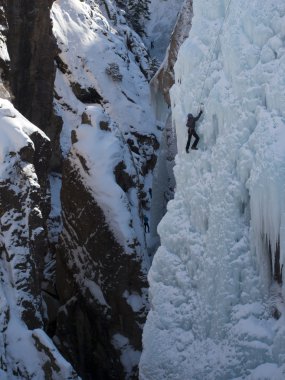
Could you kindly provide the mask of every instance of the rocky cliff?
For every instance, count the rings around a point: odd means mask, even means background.
[[[124,379],[126,375],[126,369],[135,376],[141,345],[141,328],[146,316],[146,296],[147,286],[145,273],[142,269],[142,263],[136,251],[136,241],[129,242],[129,253],[118,242],[106,219],[101,207],[97,203],[89,188],[85,185],[84,174],[88,176],[88,165],[80,155],[76,158],[71,155],[64,165],[63,178],[62,201],[63,229],[60,240],[60,244],[57,256],[57,289],[63,306],[59,311],[56,335],[60,342],[60,349],[75,366],[84,379]]]
[[[56,1],[52,7],[53,28],[60,51],[56,59],[57,67],[55,85],[55,112],[62,120],[61,146],[63,157],[63,168],[61,198],[63,226],[56,255],[56,286],[60,301],[55,338],[63,354],[73,363],[81,376],[86,379],[113,379],[136,378],[141,348],[142,329],[147,311],[147,282],[146,277],[149,266],[149,261],[143,225],[143,215],[149,213],[149,189],[156,160],[159,134],[151,109],[148,80],[152,73],[151,60],[138,35],[129,28],[122,13],[111,3],[96,3],[89,1],[79,4],[74,1]],[[76,29],[69,26],[76,25]]]
[[[137,377],[137,369],[141,348],[141,333],[147,310],[146,275],[149,265],[142,220],[143,214],[149,210],[148,189],[151,183],[151,173],[155,165],[158,135],[151,114],[144,116],[150,105],[147,80],[151,77],[152,63],[140,38],[126,24],[123,15],[110,3],[97,4],[93,2],[56,1],[52,11],[54,26],[52,31],[51,10],[52,2],[2,2],[3,47],[7,39],[8,54],[2,58],[2,79],[9,88],[14,104],[22,113],[51,137],[51,144],[37,132],[30,134],[30,143],[22,149],[17,164],[18,176],[13,176],[19,189],[14,194],[9,190],[15,186],[11,180],[3,181],[1,199],[4,215],[13,209],[11,219],[22,214],[26,222],[11,223],[8,217],[6,224],[16,229],[6,228],[3,220],[3,249],[16,259],[15,272],[21,280],[17,296],[22,307],[19,319],[26,323],[28,331],[40,330],[47,340],[44,330],[49,334],[65,358],[73,364],[78,372],[86,379]],[[54,179],[62,182],[61,200],[50,204],[48,173],[49,167],[61,171],[63,161],[63,176],[52,176],[52,200],[55,192]],[[31,191],[21,178],[21,157],[31,165]],[[56,379],[55,368],[63,379],[63,365],[55,364],[53,369],[44,368],[46,375]],[[99,46],[110,52],[94,64],[92,60]],[[16,246],[20,246],[25,254],[19,257],[8,237],[17,234]],[[92,51],[82,49],[82,35],[88,36]],[[30,377],[28,365],[22,364],[18,376]],[[77,25],[78,29],[70,28],[68,34],[62,16]],[[48,346],[35,340],[37,347],[51,357]],[[98,153],[94,155],[88,146],[92,140]],[[106,149],[99,150],[101,142],[106,143]],[[129,116],[122,114],[121,109],[128,109]],[[3,354],[3,363],[7,363],[7,355]],[[18,233],[18,223],[21,227],[22,235]],[[95,42],[101,37],[101,45]]]
[[[0,292],[1,314],[0,373],[1,379],[26,379],[39,378],[60,379],[65,378],[76,379],[77,376],[72,367],[59,353],[54,345],[45,332],[47,321],[46,305],[42,293],[42,283],[44,276],[44,263],[49,250],[47,236],[47,220],[50,209],[50,202],[48,174],[51,151],[50,141],[45,134],[26,119],[14,108],[8,99],[14,98],[11,92],[10,61],[6,43],[9,29],[7,3],[2,3],[1,11],[0,58],[1,65],[0,102],[0,213]]]
[[[44,134],[16,111],[9,101],[2,99],[0,112],[1,124],[1,149],[0,154],[1,170],[0,193],[0,241],[1,265],[0,274],[1,330],[2,338],[0,346],[0,369],[1,379],[21,379],[40,378],[61,379],[66,376],[73,379],[77,378],[70,364],[62,358],[44,331],[47,321],[47,316],[41,288],[43,277],[44,261],[48,251],[46,220],[49,213],[49,200],[48,169],[50,154],[50,142]]]
[[[10,68],[8,77],[15,107],[26,117],[41,129],[47,133],[50,131],[53,108],[52,106],[55,71],[54,58],[56,54],[57,48],[56,42],[52,32],[52,26],[50,16],[50,10],[53,0],[32,0],[28,1],[14,0],[2,0],[8,25],[7,32],[7,45],[10,58]]]
[[[177,59],[178,52],[180,47],[187,37],[188,37],[191,26],[193,14],[193,0],[184,0],[171,36],[169,45],[163,62],[152,81],[153,91],[155,91],[157,97],[157,92],[163,94],[166,103],[169,107],[171,104],[169,91],[174,83],[174,65]]]
[[[0,110],[2,120],[12,120],[11,129],[6,139],[6,129],[2,139],[0,196],[1,228],[1,300],[4,306],[1,323],[4,339],[1,348],[0,372],[4,379],[78,379],[77,373],[84,379],[134,379],[138,377],[138,365],[142,347],[141,342],[142,329],[148,309],[147,290],[147,273],[150,265],[149,252],[150,241],[144,230],[144,216],[150,217],[152,179],[161,137],[161,128],[157,125],[153,111],[149,83],[156,67],[141,39],[129,26],[124,13],[111,1],[76,0],[38,1],[2,0],[0,10],[2,33],[0,40],[1,97],[11,99],[18,111],[6,100]],[[17,341],[21,341],[21,350],[16,349]],[[22,115],[39,128],[28,122]],[[1,133],[6,123],[0,127]]]

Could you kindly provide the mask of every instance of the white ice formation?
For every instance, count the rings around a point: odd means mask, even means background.
[[[285,4],[283,0],[248,1],[244,0],[196,0],[193,5],[194,17],[190,35],[181,48],[175,68],[175,83],[171,92],[173,119],[177,129],[178,149],[175,171],[177,185],[175,199],[169,203],[167,213],[159,226],[161,245],[156,254],[149,275],[152,308],[144,330],[144,349],[140,366],[140,380],[234,380],[242,379],[261,380],[281,380],[285,378],[285,288],[281,279],[285,260],[284,243],[285,214],[284,210],[285,176]],[[198,124],[198,133],[201,138],[198,151],[185,152],[187,133],[185,125],[187,112],[198,113],[200,102],[204,103],[204,113]]]

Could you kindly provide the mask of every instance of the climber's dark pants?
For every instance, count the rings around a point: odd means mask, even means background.
[[[148,223],[144,223],[144,226],[145,232],[150,232],[149,224]]]
[[[199,140],[200,139],[195,130],[196,129],[193,129],[189,130],[188,134],[188,138],[186,147],[186,151],[188,151],[190,146],[191,138],[193,135],[195,139],[195,140],[191,148],[196,148],[197,144],[198,144]]]

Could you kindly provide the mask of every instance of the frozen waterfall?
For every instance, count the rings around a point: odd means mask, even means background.
[[[284,0],[234,0],[196,0],[194,4],[194,17],[190,36],[181,47],[175,69],[175,84],[171,91],[173,120],[176,126],[178,150],[175,169],[176,187],[175,199],[168,204],[168,211],[158,228],[161,239],[161,245],[154,258],[149,277],[152,308],[148,316],[143,339],[144,349],[140,365],[140,380],[236,380],[241,379],[262,380],[281,380],[285,378],[285,287],[282,283],[282,271],[285,260],[285,83],[285,6]],[[198,113],[200,101],[204,103],[205,112],[198,123],[198,133],[201,137],[198,151],[185,152],[187,133],[185,125],[187,112]]]

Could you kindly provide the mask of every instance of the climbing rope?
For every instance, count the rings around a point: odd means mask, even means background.
[[[227,6],[225,13],[224,19],[222,23],[216,38],[213,48],[210,49],[207,56],[206,63],[209,59],[208,67],[206,73],[205,79],[204,79],[202,88],[201,89],[200,95],[198,98],[198,103],[197,107],[204,105],[201,101],[205,85],[206,79],[208,78],[211,62],[212,64],[213,54],[216,48],[220,35],[221,35],[224,24],[228,16],[229,12],[230,5],[232,0],[229,0]]]

